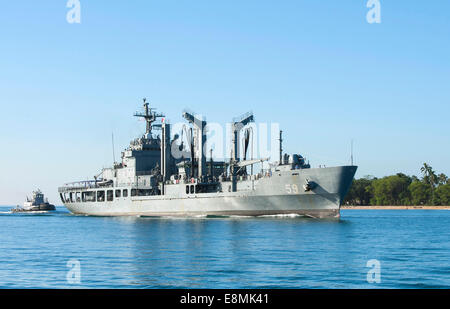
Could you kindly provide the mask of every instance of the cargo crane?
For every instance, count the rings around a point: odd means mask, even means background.
[[[239,151],[240,132],[245,126],[254,121],[254,117],[252,113],[248,112],[240,117],[233,119],[231,127],[232,143],[232,148],[230,162],[230,170],[232,185],[232,191],[236,193],[237,187],[237,177],[241,172],[246,165],[240,164]],[[246,154],[244,154],[244,158],[246,158]],[[247,151],[246,146],[244,151]]]
[[[192,148],[191,146],[191,151],[194,150],[194,155],[191,154],[191,169],[193,170],[196,162],[197,164],[198,173],[197,175],[200,180],[206,175],[206,156],[203,151],[205,147],[207,137],[206,136],[206,132],[205,127],[206,129],[207,122],[195,116],[191,112],[184,111],[182,115],[187,121],[193,125],[194,129],[194,139],[193,137],[194,144]]]

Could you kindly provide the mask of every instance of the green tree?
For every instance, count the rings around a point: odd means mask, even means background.
[[[450,206],[450,185],[449,183],[445,183],[447,184],[441,185],[437,188],[435,193],[436,197],[436,201],[438,204],[439,205],[446,206]]]
[[[421,171],[423,175],[423,181],[433,187],[437,184],[438,180],[438,178],[433,170],[431,166],[426,163],[424,163],[421,169]]]
[[[417,176],[413,175],[412,177],[411,175],[411,178],[413,182],[417,181],[421,181],[420,180]]]
[[[443,173],[442,173],[438,175],[438,184],[440,185],[444,185],[448,183],[448,177]]]
[[[375,205],[409,205],[411,202],[410,196],[408,188],[412,181],[412,179],[404,174],[400,173],[394,176],[390,176],[375,180],[372,182],[371,191],[373,195],[371,202]]]
[[[435,198],[434,194],[435,188],[438,183],[438,178],[433,170],[431,166],[426,163],[424,163],[422,169],[421,167],[421,171],[423,175],[423,182],[429,185],[431,189],[431,204],[435,205],[434,204]]]
[[[354,180],[344,203],[352,205],[369,205],[372,197],[371,190],[370,191],[371,184],[375,178],[371,176],[366,176],[366,177],[359,179]]]
[[[431,195],[431,190],[430,186],[422,182],[418,181],[415,181],[410,184],[408,189],[410,193],[411,197],[411,201],[413,205],[425,205],[429,203]]]
[[[416,176],[408,176],[402,173],[378,179],[371,176],[367,176],[363,178],[354,180],[344,203],[352,205],[437,205],[450,206],[450,187],[449,178],[441,172],[438,176],[429,164],[425,163],[421,166],[422,178],[420,179]]]

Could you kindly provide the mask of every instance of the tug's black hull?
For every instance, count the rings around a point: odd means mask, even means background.
[[[47,203],[43,203],[45,204],[36,205],[29,208],[22,208],[18,207],[14,209],[11,209],[12,212],[17,213],[29,212],[46,211],[55,211],[56,209],[54,205]]]

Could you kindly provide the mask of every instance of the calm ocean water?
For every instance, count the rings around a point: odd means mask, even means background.
[[[31,214],[11,214],[8,207],[0,207],[0,288],[450,288],[450,211],[430,210],[343,210],[341,221],[324,221],[294,217],[236,218],[199,218],[189,219],[124,217],[118,218],[75,216],[63,208],[53,213]],[[374,259],[380,262],[380,283],[368,283],[367,274],[372,268],[367,266],[367,262]],[[80,269],[73,278],[80,278],[80,283],[68,283],[67,276],[77,270],[68,260],[79,261]]]

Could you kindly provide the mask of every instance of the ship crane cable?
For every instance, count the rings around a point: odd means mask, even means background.
[[[183,125],[182,135],[184,131],[188,143],[190,158],[191,164],[190,173],[191,179],[194,175],[194,159],[195,161],[194,154],[194,149],[193,132],[192,128],[189,128],[189,132],[186,125]],[[183,140],[181,137],[181,144],[184,150]]]
[[[193,142],[191,145],[191,174],[192,176],[195,165],[197,169],[197,177],[201,182],[206,174],[206,157],[203,152],[203,150],[206,144],[206,129],[207,121],[202,119],[204,118],[199,116],[195,116],[193,112],[185,110],[182,115],[193,127],[191,127],[191,134]]]
[[[247,157],[249,145],[251,128],[247,128],[245,131],[242,141],[244,147],[243,154],[243,162],[245,162],[247,161]],[[246,167],[248,166],[243,166],[241,167],[240,167],[237,173],[242,176],[246,176],[247,175],[247,171]]]
[[[239,144],[240,140],[239,136],[241,131],[244,127],[250,123],[255,121],[254,117],[252,112],[248,112],[240,117],[233,119],[231,128],[232,132],[231,131],[232,137],[232,145],[230,163],[230,168],[231,176],[234,177],[239,174],[240,169],[237,164],[239,161]],[[246,157],[246,153],[247,149],[245,149],[245,143],[244,146],[244,161]]]

